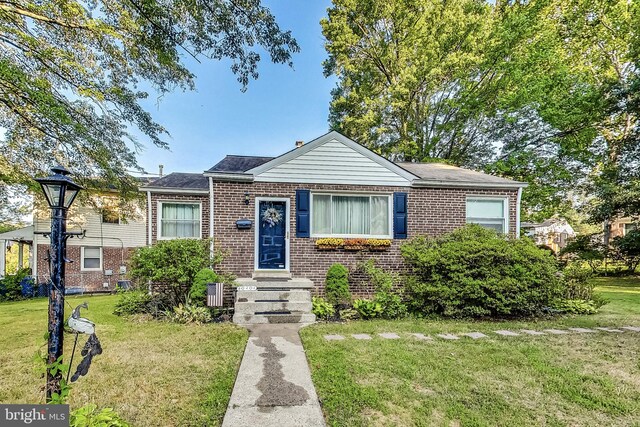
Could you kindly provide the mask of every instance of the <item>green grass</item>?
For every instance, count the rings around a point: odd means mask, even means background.
[[[560,426],[640,426],[640,333],[631,332],[542,336],[500,337],[490,332],[499,329],[546,328],[640,325],[640,278],[615,278],[598,280],[598,291],[611,301],[594,316],[563,317],[555,320],[495,322],[437,320],[369,321],[344,324],[320,324],[303,329],[301,333],[315,384],[328,424],[334,426],[409,426],[530,426],[537,425]],[[421,342],[405,334],[409,332],[429,333],[484,331],[490,338],[475,340],[464,338],[454,341]],[[401,340],[384,340],[376,336],[370,341],[358,341],[348,336],[352,333],[368,333],[374,335],[380,332],[399,332]],[[322,337],[329,333],[346,335],[346,340],[328,342]]]
[[[160,426],[220,425],[226,409],[247,338],[247,331],[228,324],[184,325],[153,321],[132,321],[112,314],[116,296],[86,296],[67,298],[72,307],[87,300],[90,309],[81,313],[96,323],[96,333],[102,343],[103,353],[94,359],[88,374],[74,383],[69,402],[72,409],[92,402],[101,407],[111,407],[134,426]],[[0,366],[0,403],[42,403],[44,399],[42,388],[44,381],[35,370],[36,364],[32,359],[39,347],[45,353],[44,337],[47,327],[47,299],[33,300],[0,304],[0,347],[3,351]],[[65,354],[70,355],[74,335],[65,334]],[[74,366],[82,359],[79,351],[87,337],[80,336]]]

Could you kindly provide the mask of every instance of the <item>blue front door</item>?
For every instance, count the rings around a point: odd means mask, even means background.
[[[286,269],[286,228],[288,217],[285,201],[260,201],[258,213],[258,269]]]

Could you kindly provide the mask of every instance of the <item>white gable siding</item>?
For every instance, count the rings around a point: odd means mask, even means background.
[[[389,186],[409,186],[410,182],[406,179],[362,154],[338,141],[333,139],[301,155],[257,175],[254,181],[271,182],[314,183]]]
[[[67,240],[67,246],[82,246],[125,247],[135,247],[146,246],[146,226],[143,211],[138,218],[130,218],[127,223],[116,224],[102,223],[102,215],[89,207],[80,206],[71,208],[68,216],[67,227],[68,231],[86,230],[86,238],[80,238],[74,237]],[[37,210],[34,213],[34,225],[37,232],[49,231],[51,227],[48,208],[45,213]],[[36,244],[50,244],[49,238],[41,235],[35,235]]]

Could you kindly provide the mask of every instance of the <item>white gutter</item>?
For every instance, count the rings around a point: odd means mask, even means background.
[[[245,174],[223,173],[216,173],[204,172],[204,176],[211,178],[211,177],[215,177],[216,181],[229,182],[253,182],[255,176],[251,174]]]
[[[522,192],[523,188],[521,186],[519,189],[518,187],[516,206],[516,238],[520,238],[520,218],[521,202]]]
[[[436,180],[426,181],[419,180],[411,182],[413,187],[438,188],[474,188],[497,189],[521,189],[529,185],[526,183],[515,182],[513,183],[495,183],[489,182],[467,181],[450,181]]]
[[[210,175],[208,178],[209,184],[209,228],[210,248],[210,252],[211,260],[213,260],[214,254],[214,194],[214,190],[213,179]],[[210,266],[213,268],[213,265]]]
[[[147,193],[152,192],[157,192],[167,194],[193,194],[204,195],[208,194],[208,190],[204,189],[192,189],[176,188],[172,188],[154,187],[148,186],[150,187],[142,187],[140,191],[146,191]]]
[[[147,203],[148,217],[147,221],[148,225],[148,240],[147,242],[150,247],[152,244],[152,206],[151,195],[151,191],[147,191]]]

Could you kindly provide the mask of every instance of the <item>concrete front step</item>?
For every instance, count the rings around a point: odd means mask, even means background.
[[[281,280],[290,280],[292,277],[290,272],[282,271],[274,270],[276,271],[270,270],[264,270],[262,271],[254,271],[253,275],[253,279],[263,279],[272,280],[270,279],[276,280],[280,279]]]
[[[311,289],[315,286],[312,281],[308,279],[300,278],[288,280],[276,279],[263,279],[257,280],[250,278],[237,278],[236,282],[238,286],[249,286],[256,287],[256,289],[271,289],[275,290],[280,289],[286,290],[299,289]]]
[[[311,302],[311,296],[309,290],[256,290],[254,291],[237,291],[236,296],[236,302],[252,302],[264,300],[274,300],[296,302]]]
[[[314,314],[311,313],[295,312],[284,314],[241,314],[236,312],[233,317],[233,322],[236,324],[252,324],[285,323],[314,323],[316,319]]]
[[[312,306],[312,302],[288,302],[278,301],[276,302],[236,302],[235,307],[235,313],[244,314],[250,314],[264,312],[286,311],[295,312],[311,312]]]

